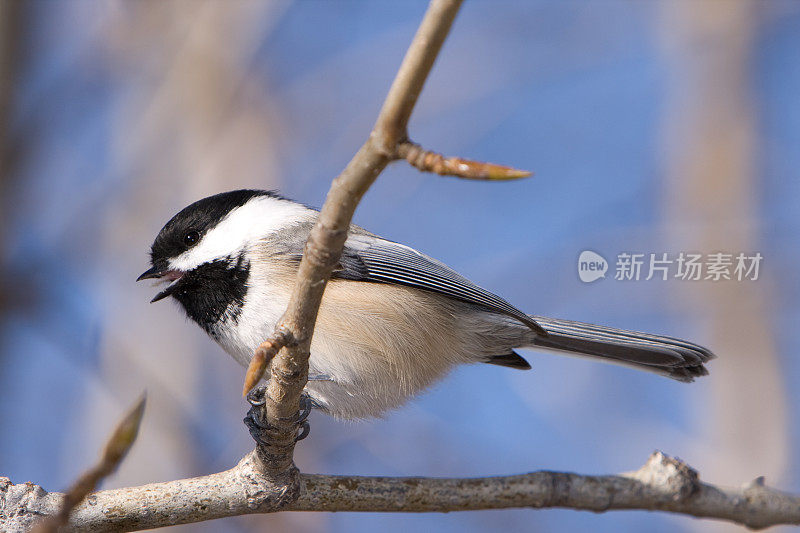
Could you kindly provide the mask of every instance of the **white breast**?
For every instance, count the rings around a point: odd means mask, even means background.
[[[218,326],[216,340],[233,358],[243,366],[247,367],[257,347],[273,333],[278,321],[286,310],[290,296],[289,290],[293,282],[293,273],[264,263],[251,261],[251,268],[247,284],[248,286],[244,304],[234,326],[229,322]]]

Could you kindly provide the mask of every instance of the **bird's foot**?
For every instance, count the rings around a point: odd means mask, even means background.
[[[263,446],[269,444],[271,435],[277,431],[276,427],[268,423],[266,419],[264,406],[266,401],[266,386],[260,386],[251,390],[247,395],[246,400],[252,405],[243,421],[256,443]],[[305,393],[300,396],[300,411],[298,415],[285,420],[297,425],[297,433],[295,442],[305,439],[310,434],[310,426],[307,419],[315,403]]]

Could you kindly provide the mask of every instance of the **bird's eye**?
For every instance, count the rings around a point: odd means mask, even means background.
[[[183,238],[183,243],[187,246],[192,246],[198,241],[200,237],[197,231],[192,230],[186,233]]]

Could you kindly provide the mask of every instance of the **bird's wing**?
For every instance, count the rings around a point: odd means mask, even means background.
[[[547,332],[530,317],[500,297],[478,286],[442,263],[407,246],[378,237],[358,227],[353,226],[344,248],[339,267],[332,273],[332,278],[368,282],[374,282],[403,285],[439,294],[509,316],[525,324],[538,334],[546,336]],[[291,235],[275,236],[274,243],[280,242],[279,248],[286,249],[285,254],[294,260],[299,261],[307,232],[294,230]]]

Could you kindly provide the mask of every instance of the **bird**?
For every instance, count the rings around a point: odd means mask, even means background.
[[[596,359],[688,382],[708,374],[705,364],[716,356],[698,344],[676,338],[527,314],[493,293],[476,285],[443,263],[408,246],[381,237],[352,224],[340,259],[323,294],[311,345],[306,393],[312,406],[340,419],[375,418],[399,407],[446,376],[456,365],[482,363],[523,370],[532,368],[516,349],[531,348]],[[243,189],[220,193],[196,201],[173,216],[158,233],[150,248],[150,267],[136,281],[151,279],[166,285],[151,302],[170,298],[238,363],[246,367],[258,346],[272,334],[289,301],[305,243],[320,212],[272,191]]]

